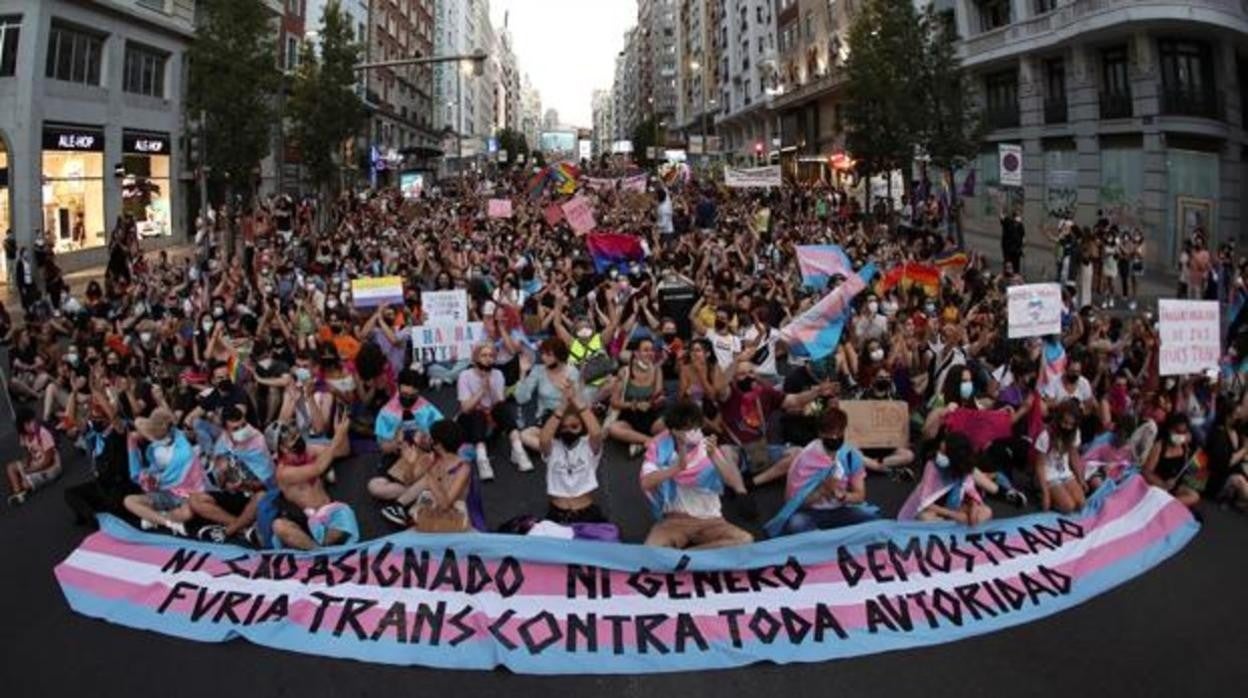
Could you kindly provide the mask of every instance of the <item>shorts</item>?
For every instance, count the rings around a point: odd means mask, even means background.
[[[213,500],[218,506],[233,516],[240,516],[247,506],[251,498],[248,494],[240,492],[232,492],[219,491],[209,493]]]
[[[144,493],[151,507],[158,512],[167,512],[175,510],[185,504],[186,499],[168,491],[154,491]]]
[[[658,410],[620,410],[618,419],[626,423],[634,430],[643,434],[649,435],[654,424],[661,416]]]
[[[564,525],[576,523],[607,523],[608,521],[596,503],[576,510],[558,508],[553,503],[548,506],[545,516],[545,520]]]
[[[299,528],[310,536],[311,532],[307,516],[303,510],[282,496],[277,499],[278,518],[284,519],[298,526]]]
[[[878,460],[882,460],[896,453],[901,449],[891,448],[871,448],[869,449],[861,449],[862,454],[868,458]]]
[[[23,481],[29,489],[34,490],[38,489],[50,483],[59,477],[62,472],[62,467],[59,462],[51,467],[36,471],[27,471],[23,463],[22,476]]]

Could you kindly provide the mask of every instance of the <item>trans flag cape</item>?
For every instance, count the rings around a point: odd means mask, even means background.
[[[375,420],[374,431],[378,442],[390,441],[401,431],[414,430],[428,435],[431,426],[444,417],[438,408],[420,397],[410,410],[410,416],[404,420],[404,408],[400,405],[397,393],[379,412]]]
[[[876,273],[875,263],[869,263],[856,274],[852,274],[841,284],[825,296],[817,303],[792,321],[781,330],[781,336],[789,346],[793,354],[817,360],[835,352],[846,323],[851,314],[850,302],[870,281]]]
[[[661,519],[668,506],[676,499],[678,487],[698,488],[718,494],[722,493],[724,484],[721,475],[712,462],[703,441],[686,454],[686,469],[674,478],[664,481],[655,489],[646,493],[655,519]],[[646,450],[644,463],[653,464],[661,471],[675,466],[677,460],[675,437],[671,432],[665,432],[652,439]]]
[[[81,614],[140,630],[205,642],[244,640],[285,651],[387,664],[487,670],[501,666],[523,674],[636,674],[736,667],[756,662],[815,662],[941,644],[1033,622],[1076,606],[1142,574],[1180,551],[1199,529],[1188,508],[1137,475],[1096,490],[1084,510],[1066,516],[1051,512],[990,521],[977,527],[882,520],[835,530],[816,531],[721,550],[681,551],[628,544],[493,534],[424,534],[408,531],[361,543],[314,551],[260,551],[139,532],[115,518],[102,516],[100,531],[88,536],[54,571],[69,607]],[[1144,608],[1138,613],[1164,613],[1169,608]]]
[[[820,441],[815,440],[803,448],[792,464],[786,482],[786,502],[777,515],[764,524],[764,529],[771,538],[780,535],[789,519],[802,508],[807,498],[830,477],[847,480],[862,478],[865,474],[862,454],[854,447],[846,443],[841,446],[834,458],[827,453]],[[865,506],[874,510],[870,505],[852,505]]]
[[[820,290],[826,289],[829,278],[834,275],[839,274],[847,278],[853,275],[853,267],[847,255],[839,245],[813,245],[797,246],[796,254],[804,287]]]
[[[305,511],[308,521],[309,530],[313,539],[319,544],[324,544],[326,534],[332,529],[342,531],[348,535],[344,544],[350,544],[358,541],[360,536],[357,520],[350,506],[341,502],[331,502],[315,510],[310,509]]]
[[[177,429],[173,429],[173,450],[172,457],[168,465],[163,467],[158,466],[155,458],[156,446],[150,443],[140,449],[138,437],[132,436],[129,443],[129,471],[131,480],[148,491],[165,491],[184,498],[195,492],[204,492],[207,483],[204,470],[199,457],[183,433]],[[149,486],[144,483],[142,475],[150,475],[153,479]]]
[[[266,443],[264,433],[253,427],[251,436],[243,442],[237,444],[225,433],[218,437],[213,450],[213,457],[224,456],[240,463],[258,480],[268,486],[273,486],[275,471],[273,460]]]
[[[590,233],[585,236],[587,247],[593,261],[596,272],[601,273],[613,267],[641,261],[645,259],[646,252],[640,237],[626,234],[605,232]]]
[[[944,506],[951,509],[958,509],[967,498],[981,504],[982,498],[971,474],[959,478],[952,473],[937,467],[934,461],[930,460],[925,465],[923,475],[918,486],[912,491],[899,512],[897,518],[900,522],[914,520],[921,511],[944,500]]]

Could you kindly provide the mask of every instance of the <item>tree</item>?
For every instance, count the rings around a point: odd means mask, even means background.
[[[950,175],[950,208],[956,207],[958,193],[954,174],[976,155],[983,136],[983,122],[978,112],[970,102],[963,70],[956,52],[957,32],[951,15],[935,12],[929,5],[922,19],[923,57],[920,67],[924,121],[919,145],[933,166]],[[961,226],[957,224],[958,218],[952,213],[959,245],[963,243]]]
[[[658,122],[654,117],[650,117],[635,127],[632,133],[633,158],[640,166],[649,167],[653,163],[648,156],[649,147],[660,145]]]
[[[524,134],[516,130],[508,128],[503,128],[497,132],[496,136],[500,149],[507,153],[507,159],[506,163],[508,167],[515,166],[518,162],[518,155],[529,153],[529,148]]]
[[[356,76],[355,67],[360,60],[361,46],[353,41],[353,33],[349,19],[336,0],[330,0],[323,13],[318,34],[320,41],[320,56],[306,41],[301,50],[302,62],[294,78],[288,105],[292,121],[291,135],[297,146],[314,182],[320,186],[333,185],[339,181],[336,175],[341,164],[344,143],[363,127],[366,115],[354,88]]]
[[[279,85],[276,54],[277,37],[268,12],[260,2],[218,2],[200,3],[202,23],[188,53],[190,68],[187,104],[190,115],[203,114],[204,162],[211,168],[210,179],[219,186],[224,185],[228,194],[239,192],[252,193],[253,175],[269,151],[274,116],[271,96]]]
[[[846,146],[858,163],[859,174],[867,179],[866,191],[869,198],[871,176],[906,167],[913,159],[924,116],[920,104],[916,66],[920,64],[924,49],[919,18],[911,0],[868,0],[853,19],[848,38],[849,55],[846,65]]]

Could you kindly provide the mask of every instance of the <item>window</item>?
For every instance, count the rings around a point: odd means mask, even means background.
[[[127,92],[155,97],[164,97],[164,73],[166,54],[128,42],[126,46],[123,79],[123,89]]]
[[[1159,44],[1160,64],[1162,79],[1162,113],[1211,118],[1221,118],[1221,110],[1214,84],[1212,55],[1208,45],[1202,42],[1178,40],[1160,40]]]
[[[299,45],[296,37],[289,35],[286,39],[285,62],[285,69],[289,71],[295,70],[299,64]]]
[[[142,7],[160,12],[167,12],[166,0],[137,0],[137,4]]]
[[[1045,61],[1045,100],[1044,104],[1045,120],[1047,124],[1063,123],[1067,122],[1067,112],[1064,61],[1060,58]]]
[[[814,20],[812,11],[807,11],[804,18],[806,39],[811,42],[814,38]]]
[[[1130,117],[1133,113],[1132,101],[1129,81],[1127,52],[1125,46],[1121,46],[1102,50],[1102,91],[1100,97],[1100,107],[1101,117],[1105,119]]]
[[[1036,15],[1047,13],[1055,9],[1057,5],[1057,0],[1035,0],[1034,6]]]
[[[46,77],[54,79],[92,85],[100,85],[103,38],[65,25],[54,24],[50,29],[46,68]]]
[[[15,72],[18,44],[20,32],[20,16],[0,16],[0,77],[13,76]]]
[[[1011,21],[1010,14],[1010,0],[979,0],[978,5],[980,20],[980,29],[985,32],[1008,25]]]
[[[1017,127],[1019,123],[1018,94],[1018,75],[1016,70],[1012,69],[987,76],[985,80],[986,116],[989,125],[994,128],[1008,128]]]

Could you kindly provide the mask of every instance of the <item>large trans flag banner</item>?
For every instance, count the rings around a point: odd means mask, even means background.
[[[140,629],[209,643],[242,638],[265,646],[318,655],[381,663],[488,670],[500,665],[521,673],[555,674],[663,672],[731,667],[757,662],[811,662],[942,643],[1023,624],[1068,609],[1141,574],[1178,552],[1199,530],[1188,510],[1166,493],[1133,476],[1099,490],[1078,515],[1038,514],[974,527],[882,521],[835,531],[813,532],[731,549],[689,553],[632,545],[474,534],[431,535],[406,532],[361,544],[308,553],[251,550],[143,534],[110,517],[54,571],[69,604],[79,613]]]

